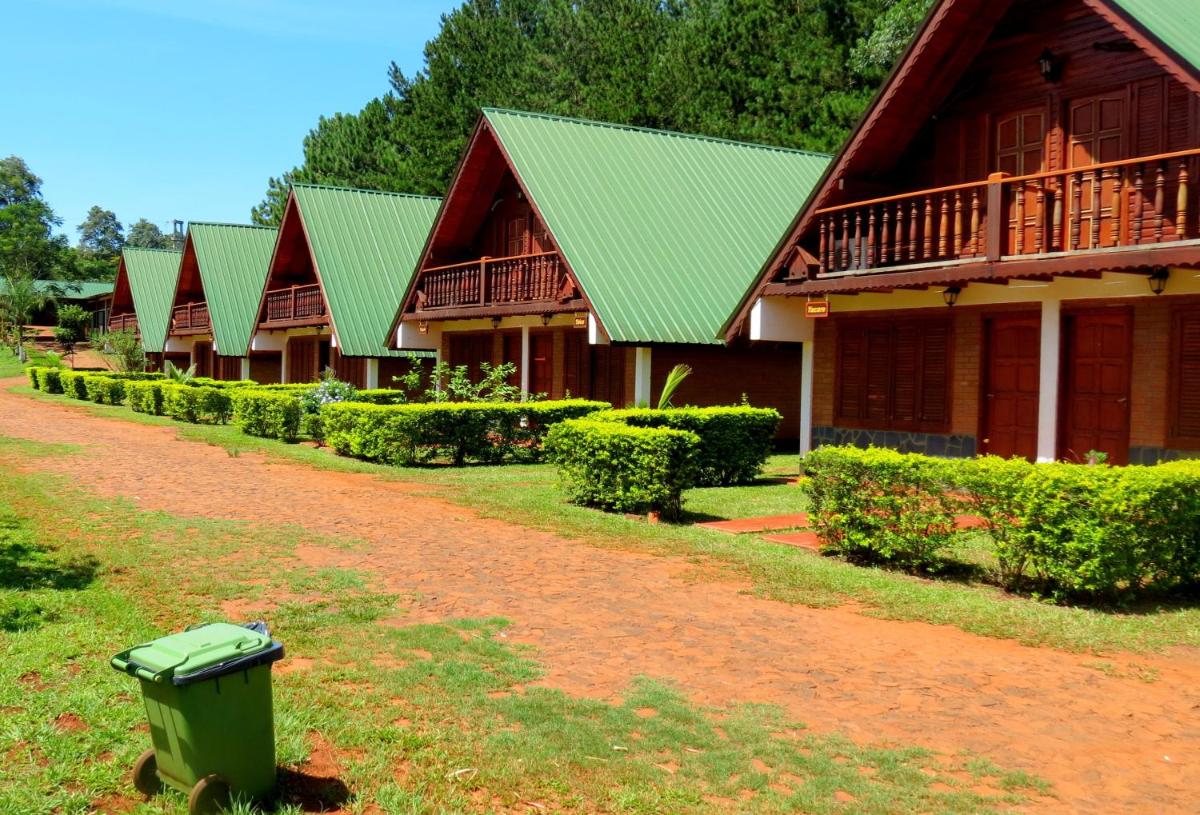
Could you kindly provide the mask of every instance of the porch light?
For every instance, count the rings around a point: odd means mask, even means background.
[[[500,324],[501,324],[502,318],[498,316],[493,316],[491,320],[492,327],[495,329],[499,328]]]
[[[1037,60],[1039,72],[1044,80],[1049,83],[1055,83],[1060,79],[1062,72],[1062,59],[1047,48],[1042,51]]]
[[[548,313],[541,314],[541,321],[543,326],[548,326],[552,318],[552,314]]]
[[[1148,277],[1148,281],[1151,291],[1156,295],[1162,294],[1165,290],[1169,277],[1169,269],[1164,266],[1160,266],[1154,268]]]
[[[945,289],[942,293],[943,299],[947,306],[952,307],[956,304],[958,298],[961,291],[960,287],[956,286],[952,286]]]
[[[423,335],[428,334],[429,330],[429,321],[423,320],[418,322],[418,327],[419,333]]]

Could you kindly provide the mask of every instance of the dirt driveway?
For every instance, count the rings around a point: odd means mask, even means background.
[[[421,494],[419,488],[362,475],[325,472],[176,439],[176,432],[87,415],[69,403],[49,404],[11,393],[0,381],[0,435],[80,445],[95,452],[84,469],[77,458],[37,458],[22,466],[71,474],[102,494],[128,496],[139,506],[178,514],[299,525],[320,533],[365,539],[371,552],[307,546],[299,554],[308,561],[370,569],[390,590],[413,598],[411,620],[500,615],[513,621],[512,638],[535,644],[546,671],[545,683],[578,694],[615,699],[639,674],[671,680],[700,703],[767,702],[783,705],[797,720],[862,741],[924,745],[943,753],[972,750],[1006,769],[1024,769],[1053,783],[1057,799],[1034,806],[1038,812],[1196,813],[1200,776],[1200,655],[1189,651],[1135,661],[1157,672],[1157,682],[1104,674],[1090,666],[1096,659],[971,635],[950,627],[872,619],[848,610],[818,610],[752,597],[737,579],[691,580],[695,565],[682,560],[598,548],[493,520]]]

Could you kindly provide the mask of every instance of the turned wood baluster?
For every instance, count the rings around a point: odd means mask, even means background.
[[[960,258],[963,254],[963,240],[962,223],[963,209],[962,194],[961,190],[956,190],[954,194],[953,223],[953,250],[955,258]]]
[[[1034,236],[1035,236],[1035,252],[1041,254],[1045,249],[1045,199],[1046,195],[1044,178],[1035,179],[1036,190]]]
[[[1134,231],[1132,243],[1136,244],[1141,243],[1143,234],[1144,216],[1144,199],[1143,195],[1144,185],[1144,180],[1143,167],[1139,165],[1135,169],[1134,196],[1134,204],[1135,208],[1134,217]]]
[[[1015,199],[1015,206],[1014,253],[1019,255],[1024,253],[1025,213],[1025,195],[1023,182],[1018,182],[1012,186],[1012,193]]]
[[[1123,210],[1121,204],[1124,174],[1122,166],[1112,170],[1112,186],[1110,210],[1111,214],[1111,226],[1110,233],[1112,246],[1120,246],[1121,238],[1121,226]]]
[[[949,254],[949,202],[946,192],[939,196],[941,202],[938,233],[938,247],[939,257],[944,258]]]
[[[1051,251],[1060,250],[1064,247],[1066,242],[1063,232],[1063,204],[1065,197],[1065,185],[1056,179],[1055,184],[1049,192],[1053,199],[1051,207],[1050,246]]]
[[[881,206],[882,222],[882,228],[880,244],[880,261],[881,265],[887,265],[891,259],[890,255],[891,245],[890,212],[889,208],[886,203]]]
[[[855,222],[854,241],[852,257],[853,268],[858,269],[864,268],[863,257],[863,222],[861,209],[855,210]]]
[[[1099,244],[1101,212],[1101,187],[1103,175],[1100,171],[1092,170],[1090,174],[1092,189],[1092,199],[1091,206],[1092,218],[1090,226],[1090,233],[1089,248],[1097,248]]]
[[[928,259],[932,256],[933,248],[933,203],[932,196],[926,195],[924,203],[924,215],[923,224],[924,230],[922,244],[922,259]]]
[[[868,218],[869,222],[868,224],[867,245],[866,260],[865,267],[870,268],[876,265],[875,257],[877,241],[876,236],[876,215],[875,206],[869,208]]]
[[[1082,173],[1072,173],[1069,178],[1072,185],[1072,209],[1070,221],[1070,237],[1069,250],[1074,251],[1078,250],[1080,242],[1082,195]]]
[[[903,204],[899,202],[895,204],[893,224],[893,239],[894,243],[893,252],[895,262],[900,263],[905,259],[904,247],[905,239],[905,233],[903,217]]]
[[[918,236],[917,202],[914,198],[910,203],[909,211],[908,238],[908,261],[915,261],[917,258],[918,244],[917,246]]]
[[[844,210],[842,216],[842,237],[839,268],[839,272],[850,268],[850,224],[848,211]]]
[[[819,273],[823,274],[828,271],[827,251],[828,247],[827,235],[828,221],[828,216],[822,216],[820,220],[819,229],[819,252],[818,256],[819,264]]]
[[[972,188],[970,231],[970,254],[975,255],[980,253],[979,238],[981,226],[981,205],[979,187]]]
[[[1188,199],[1188,186],[1189,178],[1187,157],[1180,160],[1177,181],[1178,185],[1176,207],[1176,238],[1183,241],[1187,237]]]
[[[1165,162],[1158,162],[1155,181],[1155,198],[1154,202],[1155,214],[1155,224],[1154,239],[1156,243],[1161,242],[1163,238],[1165,214],[1164,207],[1165,175]]]

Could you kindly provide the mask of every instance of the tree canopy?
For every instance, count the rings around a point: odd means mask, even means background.
[[[481,106],[507,107],[830,152],[838,148],[914,30],[932,0],[469,0],[442,18],[441,30],[425,47],[423,69],[409,78],[393,63],[388,72],[390,88],[357,113],[322,117],[304,140],[303,164],[269,180],[265,199],[251,211],[256,223],[277,224],[281,219],[289,182],[319,183],[443,195]]]
[[[41,179],[33,173],[20,157],[11,156],[0,161],[0,276],[11,282],[19,278],[29,280],[54,277],[72,277],[74,270],[65,237],[54,234],[54,229],[62,223],[41,195]]]
[[[111,279],[115,277],[122,249],[125,244],[124,230],[123,226],[111,210],[106,210],[94,204],[89,210],[83,222],[77,227],[80,237],[77,249],[78,262],[85,278],[90,279]]]
[[[126,246],[139,248],[156,249],[171,249],[174,245],[173,239],[167,235],[154,223],[142,217],[130,226],[125,242]]]

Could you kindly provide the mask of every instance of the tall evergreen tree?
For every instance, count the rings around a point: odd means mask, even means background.
[[[169,249],[173,247],[173,242],[171,237],[163,233],[156,224],[142,217],[130,226],[124,245],[131,247],[155,249]]]

